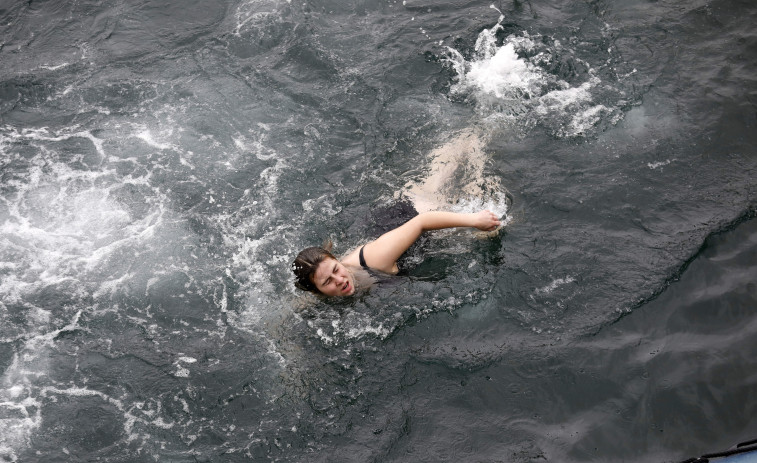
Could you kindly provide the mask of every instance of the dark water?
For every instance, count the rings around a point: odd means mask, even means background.
[[[469,461],[484,462],[677,461],[757,436],[757,286],[757,29],[757,5],[747,1],[670,1],[504,2],[494,5],[473,1],[247,1],[217,2],[4,2],[0,7],[0,426],[0,455],[4,461]],[[502,180],[515,198],[506,232],[484,240],[465,232],[435,235],[424,246],[424,262],[407,278],[349,301],[321,302],[301,298],[292,285],[288,264],[299,249],[331,237],[342,252],[359,243],[367,213],[424,172],[428,153],[471,126],[486,135],[487,174]]]

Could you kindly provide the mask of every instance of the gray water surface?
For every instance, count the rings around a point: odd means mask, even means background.
[[[643,2],[639,1],[547,2],[419,1],[317,1],[127,2],[5,2],[0,11],[0,456],[5,461],[288,461],[675,462],[757,436],[755,360],[757,133],[757,7],[746,1]],[[330,238],[341,253],[365,241],[370,214],[427,171],[431,152],[471,129],[482,136],[488,158],[484,175],[496,179],[514,195],[507,228],[495,237],[481,238],[465,230],[429,236],[410,274],[349,300],[323,301],[302,296],[294,287],[289,264],[300,249]]]

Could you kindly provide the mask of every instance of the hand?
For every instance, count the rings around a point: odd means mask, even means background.
[[[477,213],[473,214],[474,218],[473,227],[483,231],[492,231],[501,225],[501,223],[496,214],[493,213],[487,210],[484,210]]]

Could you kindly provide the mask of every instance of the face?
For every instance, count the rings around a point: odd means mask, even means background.
[[[323,294],[329,296],[349,296],[353,294],[355,290],[354,283],[354,278],[351,272],[342,264],[336,260],[332,259],[326,259],[319,264],[313,277],[313,282],[319,291]]]

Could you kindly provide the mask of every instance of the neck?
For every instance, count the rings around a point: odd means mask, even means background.
[[[370,273],[361,267],[345,266],[352,275],[355,289],[355,293],[361,290],[366,290],[370,288],[376,281],[374,277],[372,277]]]

